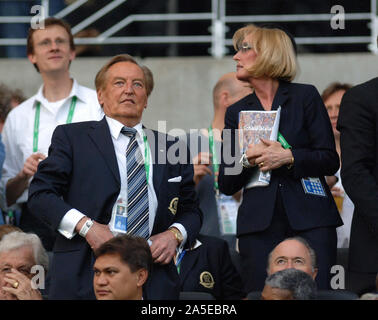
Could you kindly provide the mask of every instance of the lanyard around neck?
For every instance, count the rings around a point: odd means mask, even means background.
[[[145,159],[144,163],[146,174],[146,178],[147,184],[149,183],[149,179],[150,165],[150,150],[146,134],[143,132],[144,149]]]
[[[182,260],[186,252],[186,250],[183,250],[179,256],[176,263],[177,272],[180,273],[181,265]]]
[[[209,135],[209,144],[210,150],[209,150],[212,155],[212,163],[214,174],[214,187],[217,194],[219,194],[219,187],[217,179],[217,174],[219,171],[219,163],[217,158],[217,154],[214,141],[214,136],[212,126],[210,125],[208,129]]]
[[[39,129],[40,113],[40,102],[38,101],[36,105],[35,116],[34,126],[33,139],[33,152],[37,152],[38,150]],[[76,96],[73,96],[71,100],[71,104],[69,110],[66,122],[67,124],[72,122],[72,120],[76,106],[77,98]]]

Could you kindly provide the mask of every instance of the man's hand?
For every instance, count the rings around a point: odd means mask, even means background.
[[[175,236],[171,231],[167,230],[167,231],[157,234],[149,238],[152,242],[150,249],[155,263],[168,264],[172,259],[176,253],[176,249],[178,245],[178,241],[176,240]]]
[[[337,187],[332,187],[331,192],[333,197],[344,197],[344,192],[341,188]]]
[[[333,188],[338,181],[338,178],[335,176],[327,176],[325,177],[326,181],[326,182],[330,190]]]
[[[108,225],[101,224],[96,222],[97,221],[93,221],[93,224],[88,231],[85,238],[88,243],[92,249],[93,250],[95,250],[108,240],[114,237],[114,236],[110,230]],[[75,231],[79,233],[79,232],[84,224],[89,218],[87,217],[83,217],[78,223],[75,228]]]
[[[46,158],[45,154],[39,153],[34,153],[25,161],[23,169],[14,177],[8,180],[6,187],[6,195],[7,205],[9,206],[13,205],[22,194],[28,187],[29,183],[29,179],[36,173],[38,165],[40,161]]]
[[[34,175],[36,173],[39,162],[45,159],[46,157],[44,154],[40,153],[35,153],[26,159],[24,166],[21,172],[19,173],[21,177],[28,179]]]
[[[199,183],[206,174],[212,175],[212,172],[209,166],[211,163],[210,154],[206,152],[200,152],[197,156],[193,158],[193,161],[194,175],[193,179],[196,185]]]

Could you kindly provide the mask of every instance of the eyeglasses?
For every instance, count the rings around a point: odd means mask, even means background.
[[[52,45],[52,41],[49,39],[44,39],[44,40],[36,44],[39,46],[45,48],[50,47]],[[62,46],[68,44],[68,40],[60,38],[58,38],[54,40],[55,45],[58,46]]]
[[[241,45],[239,44],[236,49],[238,53],[240,50],[243,54],[244,53],[252,49],[253,47],[253,46],[245,42],[244,41]]]

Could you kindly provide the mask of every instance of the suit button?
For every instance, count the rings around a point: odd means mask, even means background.
[[[280,187],[284,186],[280,183],[279,182],[279,187]]]

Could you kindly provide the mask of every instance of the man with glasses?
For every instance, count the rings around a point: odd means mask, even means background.
[[[6,154],[1,183],[2,205],[3,209],[21,209],[21,216],[20,227],[26,232],[31,231],[38,234],[47,250],[51,252],[55,237],[52,232],[28,211],[26,205],[29,183],[36,171],[40,161],[46,158],[53,131],[57,125],[66,123],[93,120],[99,120],[102,116],[102,110],[99,105],[95,91],[79,85],[75,80],[70,77],[69,68],[71,62],[75,57],[75,48],[70,28],[64,21],[54,18],[49,18],[39,25],[44,27],[40,29],[30,28],[27,39],[27,54],[30,61],[41,75],[43,84],[36,94],[10,112],[4,125],[3,138]]]

